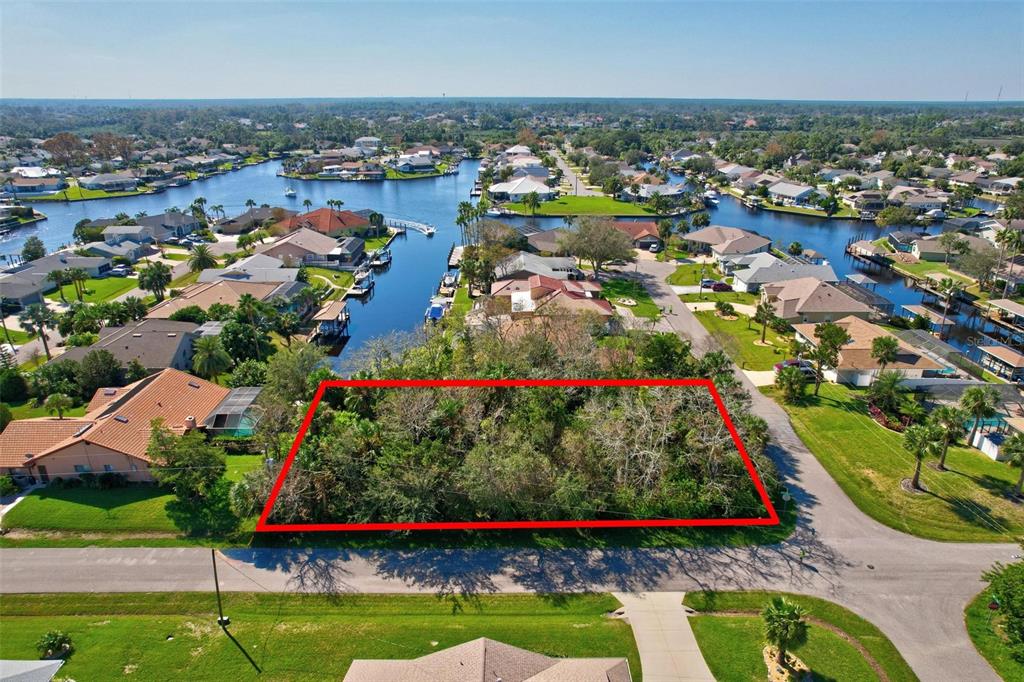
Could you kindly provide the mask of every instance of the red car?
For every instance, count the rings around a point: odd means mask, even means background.
[[[726,283],[722,282],[716,282],[711,288],[713,292],[720,292],[731,291],[733,290],[732,286]]]

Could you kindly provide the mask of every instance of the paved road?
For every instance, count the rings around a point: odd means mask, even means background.
[[[601,192],[589,189],[584,179],[580,177],[579,178],[565,160],[560,150],[555,150],[553,154],[558,167],[563,171],[563,176],[568,182],[571,188],[571,194],[578,196],[604,196]]]
[[[1009,561],[1018,548],[1013,544],[948,544],[916,539],[881,525],[859,512],[794,433],[783,410],[750,386],[754,411],[768,421],[775,439],[771,452],[803,512],[794,536],[780,545],[735,548],[719,547],[688,549],[538,549],[318,550],[274,548],[225,550],[220,575],[222,589],[235,591],[380,592],[423,592],[456,596],[490,592],[562,592],[589,590],[619,592],[687,591],[705,589],[765,589],[798,592],[834,600],[876,624],[890,637],[922,680],[998,680],[997,676],[971,645],[963,624],[963,607],[981,588],[980,574],[996,560]],[[0,549],[0,592],[73,591],[186,591],[211,589],[210,552],[199,548]],[[672,310],[664,322],[691,340],[698,351],[714,347],[709,335],[663,281],[673,265],[642,260],[635,275],[644,280],[658,304]]]

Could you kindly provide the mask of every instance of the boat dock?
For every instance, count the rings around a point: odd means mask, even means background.
[[[453,244],[449,253],[448,260],[448,268],[451,269],[457,268],[460,266],[465,246],[457,245]]]
[[[414,221],[390,217],[385,217],[384,224],[388,227],[401,231],[412,230],[423,234],[429,237],[436,233],[436,228],[431,225]]]

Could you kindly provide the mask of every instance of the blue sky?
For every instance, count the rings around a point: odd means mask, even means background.
[[[0,93],[1,97],[178,98],[423,96],[533,96],[917,100],[992,100],[1003,87],[1002,99],[1024,99],[1024,1],[1008,2],[627,2],[316,2],[21,2],[0,1]]]

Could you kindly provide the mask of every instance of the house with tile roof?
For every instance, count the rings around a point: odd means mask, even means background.
[[[249,282],[219,279],[211,282],[199,282],[182,289],[177,296],[162,301],[149,310],[146,317],[150,319],[167,319],[180,309],[191,306],[197,306],[206,311],[214,303],[236,306],[243,295],[248,294],[263,302],[285,301],[305,287],[305,283],[295,281],[285,282]]]
[[[512,315],[548,312],[555,308],[575,312],[591,312],[604,317],[615,316],[615,311],[611,304],[600,296],[602,289],[600,284],[591,281],[558,279],[541,275],[533,275],[526,279],[520,280],[504,280],[492,283],[491,296],[497,299],[508,298]]]
[[[43,418],[15,420],[0,434],[0,472],[32,475],[44,482],[56,477],[71,478],[85,474],[120,473],[133,482],[153,481],[147,450],[153,421],[160,418],[167,429],[179,435],[194,429],[210,429],[221,412],[234,412],[232,395],[241,389],[228,389],[178,370],[168,368],[125,387],[99,389],[90,402],[84,416],[75,418]]]
[[[897,360],[885,365],[885,370],[899,372],[907,380],[939,376],[945,367],[918,352],[908,344],[878,325],[851,315],[836,321],[836,325],[844,329],[850,337],[850,341],[841,347],[837,367],[824,370],[824,378],[832,382],[848,384],[861,387],[870,385],[882,368],[878,360],[871,356],[873,339],[880,337],[892,337],[898,341]],[[817,348],[818,340],[814,334],[816,324],[811,323],[794,324],[796,340],[813,348]]]
[[[711,225],[705,228],[681,235],[689,251],[696,253],[709,253],[715,256],[716,261],[720,261],[724,258],[759,253],[769,250],[771,244],[771,240],[749,231],[734,227],[715,225]]]
[[[777,316],[791,323],[815,323],[828,322],[851,316],[867,319],[873,314],[873,308],[853,298],[834,285],[813,277],[804,277],[765,284],[761,289],[762,299],[771,304]]]
[[[615,229],[629,236],[634,248],[648,250],[651,246],[656,245],[660,248],[663,244],[657,225],[654,221],[614,221],[613,225]]]
[[[271,243],[256,248],[258,253],[283,261],[288,267],[296,267],[300,264],[328,267],[336,267],[340,265],[354,265],[359,263],[365,255],[365,241],[358,237],[348,237],[338,240],[307,228],[300,228]]]
[[[326,236],[335,238],[345,235],[352,235],[369,229],[371,225],[367,217],[359,213],[348,210],[339,210],[328,208],[322,208],[305,213],[292,216],[280,223],[289,231],[304,229],[312,230]]]
[[[474,640],[413,659],[359,659],[353,660],[344,678],[344,682],[449,682],[632,682],[628,662],[625,658],[554,658],[485,638]]]
[[[104,327],[100,329],[98,342],[86,347],[72,347],[50,362],[69,360],[81,361],[90,351],[103,349],[111,353],[121,364],[127,366],[132,360],[139,362],[147,371],[155,372],[168,367],[188,371],[191,367],[194,340],[199,336],[197,323],[159,319],[144,319],[119,327]]]

